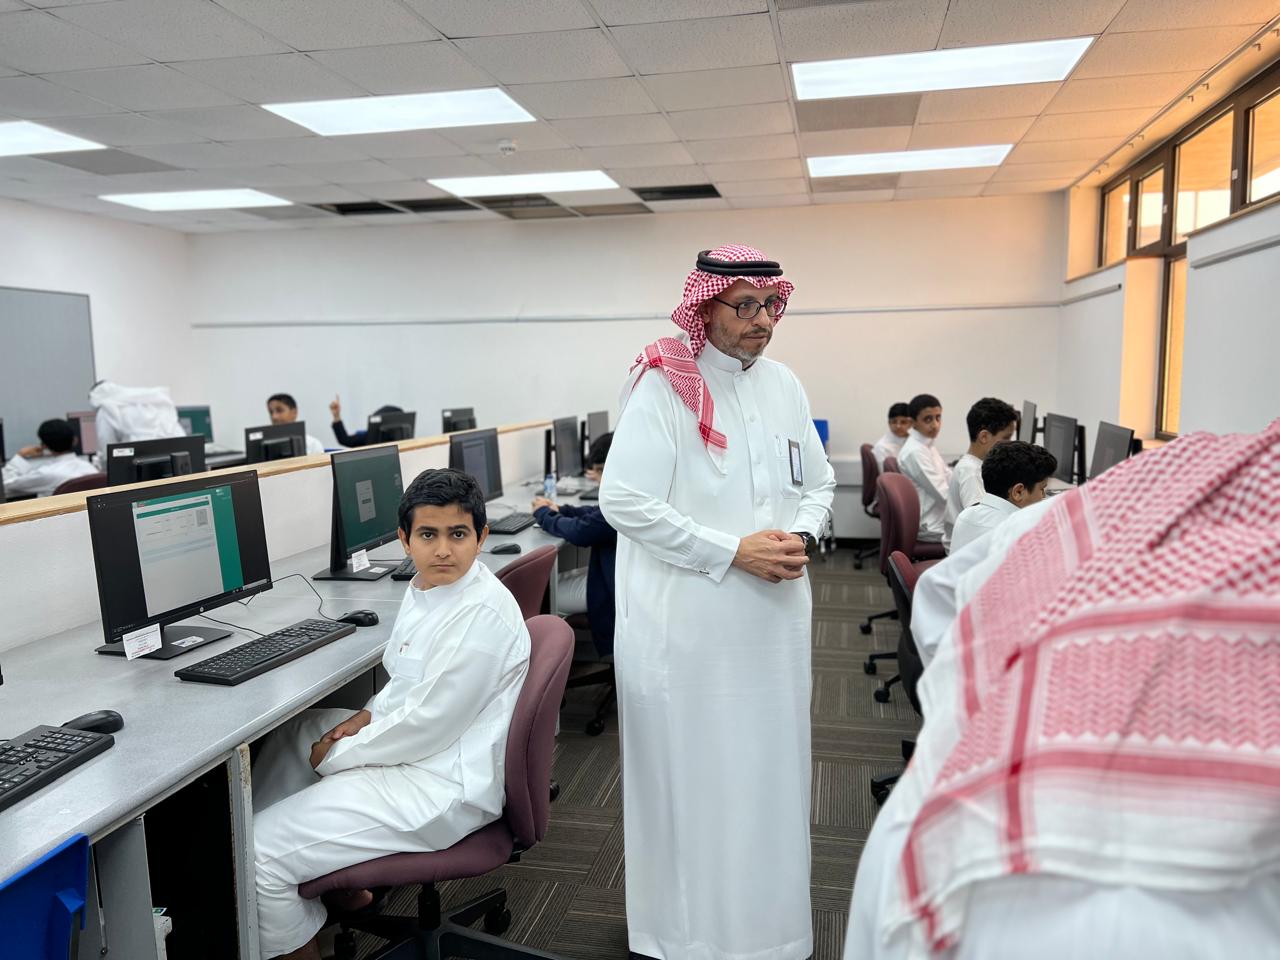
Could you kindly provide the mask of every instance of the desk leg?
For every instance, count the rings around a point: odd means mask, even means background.
[[[139,817],[121,826],[95,844],[94,851],[101,894],[105,946],[102,956],[111,960],[157,960],[157,951],[143,818]]]
[[[248,745],[241,742],[226,763],[231,809],[232,839],[239,953],[240,960],[261,960],[259,940],[254,868],[253,820],[250,751]]]

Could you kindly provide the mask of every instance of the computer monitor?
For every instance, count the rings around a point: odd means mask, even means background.
[[[583,471],[582,460],[583,460],[578,418],[574,416],[555,419],[552,426],[555,455],[555,470],[557,478],[574,477],[581,475]]]
[[[453,435],[450,439],[449,467],[472,475],[478,481],[486,502],[503,496],[503,490],[497,430],[492,428]]]
[[[204,440],[200,437],[181,437],[108,444],[106,453],[108,486],[181,476],[205,471]]]
[[[96,410],[68,412],[67,419],[71,425],[75,438],[75,452],[85,456],[91,456],[97,453]]]
[[[4,435],[4,423],[3,418],[0,418],[0,463],[7,463],[8,459],[5,448]]]
[[[332,517],[329,567],[312,576],[316,580],[377,580],[391,572],[395,564],[375,563],[357,572],[349,561],[353,554],[385,544],[397,538],[399,505],[403,492],[399,448],[391,446],[378,446],[333,453],[331,457],[333,480]]]
[[[176,408],[178,420],[180,424],[189,436],[203,436],[207,443],[213,443],[213,435],[211,419],[211,410],[208,405],[201,406],[180,406]]]
[[[586,426],[587,438],[593,442],[603,435],[609,432],[609,415],[607,411],[589,412],[587,416]]]
[[[1097,432],[1092,460],[1090,464],[1089,479],[1093,479],[1130,456],[1134,430],[1100,420]]]
[[[1057,459],[1057,468],[1053,476],[1064,482],[1072,483],[1074,474],[1074,458],[1077,430],[1077,421],[1073,418],[1050,413],[1044,417],[1044,447]]]
[[[383,443],[411,439],[415,434],[416,412],[389,412],[369,415],[367,430],[370,443]]]
[[[1018,430],[1017,439],[1024,442],[1033,443],[1037,433],[1037,407],[1035,403],[1030,401],[1024,401]]]
[[[245,472],[177,481],[163,486],[89,496],[86,504],[105,641],[98,653],[124,655],[124,637],[148,628],[161,627],[162,647],[147,657],[166,660],[231,633],[226,629],[174,624],[271,588],[271,575],[256,471]]]
[[[306,455],[306,432],[305,421],[296,421],[288,424],[270,424],[245,429],[244,436],[246,464],[254,464]]]
[[[477,425],[473,408],[453,408],[442,410],[442,432],[447,434],[455,432],[475,429]]]

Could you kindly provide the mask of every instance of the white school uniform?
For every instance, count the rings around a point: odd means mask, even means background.
[[[178,420],[176,409],[167,387],[126,387],[104,380],[90,391],[89,400],[96,413],[96,430],[98,446],[95,462],[99,469],[105,470],[107,448],[109,444],[144,440],[182,437],[187,435]]]
[[[946,504],[952,472],[934,446],[935,440],[926,437],[913,427],[898,457],[900,471],[910,479],[916,487],[920,504],[919,540],[938,542],[945,536]]]
[[[950,548],[952,552],[960,550],[968,544],[999,526],[1018,511],[1018,507],[1006,499],[984,492],[976,503],[963,510],[957,520],[951,537]]]
[[[907,438],[897,436],[891,431],[887,431],[873,446],[872,451],[881,472],[883,473],[885,458],[889,456],[898,457]]]
[[[985,491],[981,474],[982,460],[967,451],[956,463],[952,469],[948,490],[944,526],[944,544],[950,545],[953,530],[960,514],[968,507],[978,502]]]
[[[72,452],[28,459],[16,454],[3,466],[3,488],[7,496],[33,494],[46,497],[65,481],[92,474],[97,472],[89,462]]]

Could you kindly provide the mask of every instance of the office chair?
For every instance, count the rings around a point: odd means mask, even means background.
[[[557,715],[573,652],[573,632],[561,618],[543,615],[527,620],[531,641],[529,668],[508,730],[505,764],[506,801],[502,817],[440,852],[392,854],[319,877],[299,886],[300,895],[307,899],[337,893],[326,901],[333,911],[345,892],[420,883],[417,917],[339,913],[337,920],[342,930],[335,943],[337,960],[354,960],[356,944],[353,930],[365,932],[393,942],[373,959],[413,955],[435,960],[453,956],[513,960],[557,960],[556,956],[499,940],[511,922],[505,890],[499,888],[469,902],[444,916],[436,883],[481,876],[519,858],[545,836],[549,819],[549,786]],[[468,928],[478,919],[483,919],[485,934]]]
[[[874,455],[872,445],[864,443],[860,448],[862,479],[861,496],[864,513],[874,519],[880,519],[876,504],[876,488],[875,484],[880,472],[879,467]],[[865,559],[878,555],[880,549],[876,546],[857,551],[854,557],[854,569],[862,570]]]
[[[601,686],[605,688],[597,703],[594,716],[587,724],[584,731],[588,736],[598,736],[605,730],[608,715],[616,704],[617,687],[612,655],[603,656],[597,651],[593,638],[586,643],[575,643],[575,650],[590,651],[581,659],[576,654],[566,688],[578,688],[592,686]],[[575,633],[575,639],[582,633],[591,634],[591,626],[586,613],[569,614],[565,619]]]
[[[557,547],[546,545],[520,557],[496,573],[497,579],[504,584],[516,599],[520,607],[522,616],[529,619],[543,612],[551,574],[557,555]]]
[[[107,487],[107,473],[94,473],[64,481],[51,494],[55,495],[92,490]]]
[[[901,473],[898,462],[896,457],[890,456],[886,456],[883,468],[881,472],[884,473],[893,473],[897,474]]]
[[[13,876],[0,880],[0,930],[4,931],[5,956],[27,960],[65,960],[71,954],[76,929],[83,929],[86,915],[89,874],[89,841],[87,836],[78,833]]]

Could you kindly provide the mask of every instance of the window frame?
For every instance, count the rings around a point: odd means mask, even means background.
[[[1167,441],[1177,439],[1178,433],[1164,430],[1165,412],[1166,384],[1168,369],[1169,324],[1173,285],[1173,275],[1175,263],[1184,262],[1188,259],[1184,250],[1180,256],[1172,256],[1165,258],[1163,277],[1163,289],[1161,305],[1160,342],[1154,435],[1157,440]],[[1185,301],[1184,303],[1184,339],[1185,337]]]

